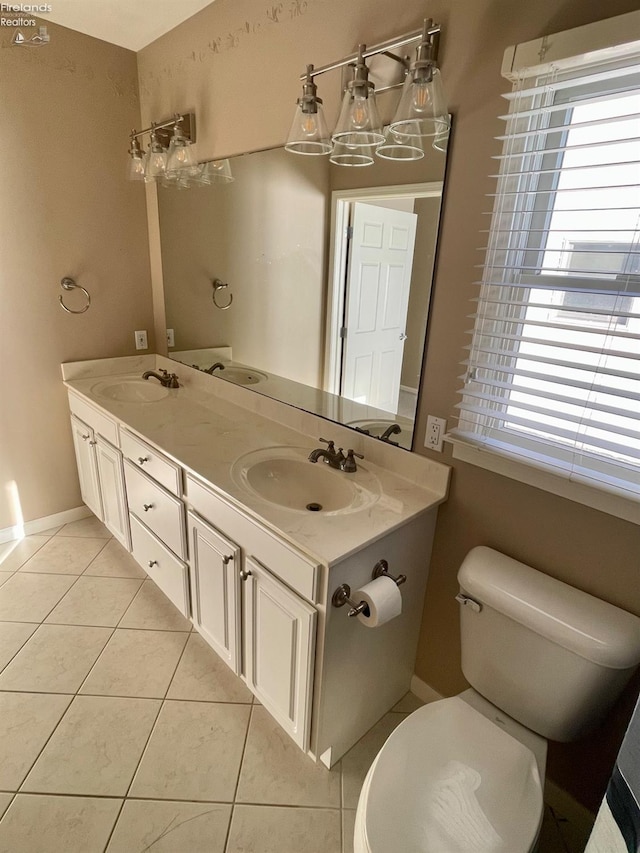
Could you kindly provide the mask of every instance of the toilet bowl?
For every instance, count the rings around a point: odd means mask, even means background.
[[[472,688],[453,698],[436,701],[409,715],[386,741],[367,774],[356,810],[354,853],[531,853],[535,848],[543,813],[543,793],[547,740],[568,741],[577,739],[602,719],[640,663],[640,619],[489,548],[480,546],[468,553],[457,575],[460,584],[462,671]]]
[[[467,691],[460,696],[431,703],[411,714],[391,735],[373,763],[364,782],[357,810],[354,837],[354,853],[517,853],[529,853],[534,849],[543,816],[543,781],[546,741],[513,721],[473,691]]]

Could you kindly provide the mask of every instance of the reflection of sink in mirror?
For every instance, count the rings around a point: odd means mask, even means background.
[[[267,375],[259,371],[244,367],[225,365],[224,369],[215,370],[213,374],[214,375],[240,385],[254,385],[267,379]]]
[[[254,496],[292,511],[328,514],[349,513],[364,509],[377,501],[380,494],[378,478],[359,464],[357,474],[350,474],[331,468],[324,462],[312,463],[307,459],[311,448],[286,447],[267,448],[251,452],[239,458],[233,466],[231,473],[235,482]]]
[[[138,377],[129,377],[114,379],[104,379],[92,386],[91,390],[96,396],[120,402],[133,403],[153,402],[166,398],[169,394],[169,389],[162,386],[155,380],[144,380]]]

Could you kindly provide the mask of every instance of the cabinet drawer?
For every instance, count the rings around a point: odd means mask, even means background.
[[[133,555],[137,562],[143,567],[150,577],[180,611],[185,617],[189,618],[189,596],[188,573],[186,565],[176,558],[135,516],[131,514],[130,523]]]
[[[117,423],[82,399],[69,391],[68,397],[70,409],[72,413],[115,446],[119,447],[118,428]]]
[[[182,559],[186,559],[186,545],[184,507],[182,501],[171,494],[142,472],[128,459],[124,463],[127,494],[129,509],[176,554]]]
[[[193,477],[188,475],[186,479],[187,498],[193,508],[197,513],[240,544],[247,554],[252,555],[261,563],[268,566],[269,570],[294,590],[311,602],[317,602],[320,572],[320,565],[311,558],[260,525]]]
[[[121,446],[124,456],[131,460],[136,467],[141,469],[175,495],[179,497],[182,493],[181,480],[181,467],[173,462],[139,438],[126,430],[121,429]]]

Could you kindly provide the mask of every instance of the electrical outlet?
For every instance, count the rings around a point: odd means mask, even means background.
[[[173,329],[166,329],[167,345],[169,347],[175,347],[174,331]]]
[[[427,425],[425,437],[425,447],[438,452],[442,452],[443,446],[443,437],[446,431],[446,420],[429,415],[427,419]]]
[[[134,332],[135,338],[135,345],[137,350],[144,350],[148,348],[147,331],[145,330],[138,330]]]

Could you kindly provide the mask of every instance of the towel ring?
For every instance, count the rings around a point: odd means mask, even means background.
[[[217,278],[212,281],[213,286],[213,290],[212,299],[214,304],[218,309],[223,310],[227,310],[231,305],[233,301],[233,295],[229,292],[229,300],[226,305],[222,305],[218,303],[216,296],[218,291],[229,287],[228,283],[224,283],[221,279]]]
[[[86,289],[78,284],[70,277],[66,277],[61,280],[61,285],[64,290],[69,291],[76,289],[80,289],[86,297],[87,303],[84,307],[78,310],[74,310],[69,308],[64,304],[63,295],[59,295],[59,303],[66,312],[74,314],[80,314],[86,312],[89,308],[91,303],[91,299],[90,295]]]

